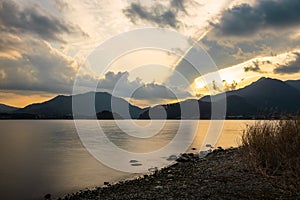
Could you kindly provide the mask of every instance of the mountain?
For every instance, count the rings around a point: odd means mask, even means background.
[[[104,92],[90,92],[88,93],[75,95],[73,96],[66,96],[60,95],[48,101],[42,103],[38,103],[29,105],[24,108],[16,110],[14,113],[24,113],[37,115],[41,118],[72,118],[73,113],[72,106],[73,104],[76,108],[76,112],[75,115],[80,118],[91,118],[95,117],[95,110],[97,114],[102,111],[107,111],[111,112],[112,108],[111,104],[115,105],[113,106],[113,112],[118,113],[122,118],[127,119],[131,117],[134,118],[138,118],[143,109],[133,105],[121,98],[115,97],[108,93]],[[86,104],[93,102],[93,99],[95,103],[95,107],[90,107]],[[129,107],[129,112],[127,111]]]
[[[121,98],[115,97],[108,93],[104,92],[92,92],[70,96],[66,96],[60,95],[46,102],[36,104],[32,104],[20,109],[0,104],[0,118],[7,119],[15,119],[19,118],[30,119],[43,118],[66,119],[71,119],[74,115],[78,118],[83,118],[94,119],[98,118],[103,119],[110,119],[114,118],[123,119],[136,118],[145,119],[199,119],[200,112],[200,119],[211,119],[211,109],[212,105],[222,108],[222,98],[226,97],[226,118],[266,118],[277,117],[283,114],[295,114],[300,111],[300,94],[299,85],[300,81],[281,81],[276,79],[266,78],[262,78],[257,81],[241,89],[226,92],[225,95],[218,94],[213,96],[206,96],[198,100],[194,99],[186,100],[181,102],[170,104],[158,105],[151,108],[142,109],[133,105]],[[224,113],[217,109],[214,118],[223,118]]]
[[[24,113],[0,113],[0,119],[38,119],[39,117],[37,115]]]
[[[287,80],[289,81],[285,81],[285,83],[295,88],[300,91],[300,80]]]
[[[14,107],[3,104],[0,104],[0,113],[9,113],[14,111],[18,109],[17,107]]]
[[[256,112],[259,114],[275,112],[284,113],[289,113],[294,112],[300,109],[300,92],[295,88],[284,82],[280,80],[268,78],[262,78],[257,81],[241,89],[236,90],[227,92],[227,96],[235,95],[243,98],[247,100],[251,104],[257,108]]]
[[[211,111],[212,101],[208,101],[196,100],[191,99],[182,102],[171,104],[167,104],[159,106],[156,106],[148,110],[140,115],[140,119],[164,119],[166,115],[168,119],[199,119],[199,115],[201,119],[211,119]],[[246,114],[250,114],[254,107],[245,100],[244,98],[236,96],[227,97],[227,116],[236,116]],[[219,100],[215,102],[214,106],[218,107],[223,105]],[[223,117],[222,113],[218,113],[218,110],[215,114],[216,117],[221,118]],[[164,108],[166,113],[161,112],[161,106]]]
[[[237,116],[248,116],[253,114],[253,110],[254,111],[257,109],[255,105],[253,105],[245,98],[241,97],[237,95],[230,95],[232,96],[227,96],[226,103],[227,107],[226,112],[227,110],[227,115],[228,117]]]
[[[119,114],[112,112],[108,111],[104,110],[106,111],[102,111],[98,113],[97,114],[97,119],[106,120],[111,120],[116,119],[118,120],[123,119]]]
[[[201,117],[202,119],[206,119],[210,117],[210,104],[211,103],[198,101],[199,100],[189,99],[191,100],[186,100],[178,103],[168,104],[155,106],[150,109],[148,109],[140,115],[140,119],[171,119],[198,119],[200,110],[201,110]],[[199,108],[200,109],[196,109],[194,108]]]
[[[212,101],[193,100],[191,99],[181,102],[172,104],[168,104],[156,106],[146,111],[140,115],[139,119],[166,119],[164,118],[171,119],[211,119],[211,111]],[[256,107],[247,102],[247,100],[243,98],[238,96],[233,95],[227,97],[227,103],[226,112],[227,110],[226,116],[231,117],[245,115],[251,115],[252,111],[256,109]],[[218,118],[223,118],[223,115],[217,111],[214,116]],[[222,106],[221,101],[217,100],[213,106],[219,107],[217,106]],[[165,109],[165,113],[160,111],[161,106]],[[181,113],[183,109],[184,113]]]
[[[225,93],[226,101],[226,118],[252,118],[278,116],[281,114],[294,114],[298,111],[300,111],[300,91],[285,82],[276,79],[266,78],[262,78],[243,88]],[[198,100],[190,100],[172,104],[168,104],[154,107],[140,115],[140,119],[159,119],[164,117],[162,112],[156,112],[161,106],[166,109],[166,114],[163,114],[169,119],[177,119],[181,118],[194,119],[198,117],[196,106],[191,104],[197,103],[199,110],[201,119],[207,119],[211,118],[211,106],[213,102],[216,107],[222,106],[221,102],[224,97],[224,92],[223,95],[219,94],[211,97],[210,96],[206,96]],[[182,115],[180,107],[183,107],[187,112]],[[217,113],[216,117],[220,119],[222,113]]]

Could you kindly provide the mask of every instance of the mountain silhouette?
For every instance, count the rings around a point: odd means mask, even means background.
[[[20,108],[9,106],[4,104],[0,104],[0,113],[10,113],[18,109]]]
[[[295,88],[300,91],[300,80],[289,80],[284,82],[291,86]]]
[[[123,119],[119,114],[108,111],[104,110],[106,111],[102,111],[98,113],[97,114],[97,119],[106,120],[119,119]]]
[[[72,118],[73,114],[74,114],[79,118],[91,118],[96,117],[96,113],[103,111],[107,111],[111,112],[112,110],[123,118],[125,119],[132,118],[137,118],[143,110],[136,106],[132,105],[125,100],[121,98],[115,97],[108,93],[104,92],[88,92],[88,93],[71,96],[66,96],[60,95],[48,101],[41,103],[32,104],[25,107],[21,109],[16,110],[15,113],[25,113],[38,115],[41,118]],[[73,112],[72,105],[74,105],[76,113]],[[96,106],[88,106],[92,104]]]
[[[212,96],[206,96],[200,99],[191,99],[176,103],[170,104],[158,105],[151,108],[142,109],[133,105],[121,98],[112,96],[111,94],[104,92],[91,92],[69,96],[60,95],[48,101],[29,105],[23,108],[16,108],[0,104],[0,118],[5,119],[27,118],[38,119],[72,119],[74,115],[76,118],[93,119],[110,119],[114,118],[121,119],[167,119],[210,119],[212,115],[212,105],[218,108],[224,107],[222,98],[226,98],[226,113],[217,113],[219,110],[215,112],[214,118],[243,118],[247,119],[258,118],[270,118],[277,117],[283,114],[299,114],[296,112],[300,111],[300,91],[299,89],[300,81],[284,81],[268,78],[262,78],[243,88]]]
[[[259,80],[241,89],[233,91],[227,92],[227,96],[236,95],[241,97],[247,100],[251,104],[257,108],[257,112],[266,113],[276,112],[285,113],[289,113],[297,111],[300,107],[300,92],[295,88],[284,82],[280,80],[268,78],[260,78]]]
[[[243,88],[225,93],[212,96],[206,96],[198,100],[190,100],[172,104],[167,104],[153,107],[146,111],[140,115],[140,119],[148,119],[150,118],[155,119],[163,116],[151,115],[151,112],[155,113],[155,109],[159,107],[163,107],[167,113],[163,114],[169,119],[177,119],[181,118],[186,119],[193,119],[197,118],[204,119],[211,119],[211,107],[213,102],[215,106],[221,106],[222,98],[226,97],[226,118],[269,118],[272,116],[278,116],[282,114],[296,114],[300,109],[300,91],[294,87],[287,83],[276,79],[266,78],[262,78]],[[185,110],[189,110],[189,112],[185,112],[185,114],[181,114],[181,107],[185,106]],[[198,107],[192,106],[190,102],[198,102]],[[196,114],[197,107],[199,113]],[[220,114],[218,117],[222,117]]]

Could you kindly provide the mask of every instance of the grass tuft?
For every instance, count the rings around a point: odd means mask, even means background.
[[[295,191],[298,193],[300,190],[300,118],[299,117],[292,119],[288,119],[269,121],[259,121],[252,125],[247,127],[242,136],[242,147],[241,149],[242,155],[249,166],[262,173],[263,175],[275,178],[275,180],[280,182],[283,187],[289,191]]]

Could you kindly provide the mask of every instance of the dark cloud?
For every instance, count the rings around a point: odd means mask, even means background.
[[[219,24],[215,25],[224,35],[241,35],[250,34],[256,31],[261,27],[263,26],[263,16],[255,9],[249,5],[247,4],[244,4],[233,7],[232,9],[229,9],[224,12]]]
[[[226,67],[242,62],[242,60],[234,57],[234,55],[238,53],[238,45],[232,46],[234,47],[229,46],[229,47],[225,45],[217,43],[220,41],[214,39],[210,39],[206,37],[207,38],[204,38],[200,41],[207,47],[206,49],[208,53],[212,58],[218,67],[222,68]]]
[[[172,100],[173,99],[191,97],[191,94],[185,91],[181,91],[180,89],[174,87],[169,89],[167,86],[155,83],[143,83],[138,77],[136,80],[130,81],[128,72],[120,72],[116,73],[112,72],[107,72],[104,78],[99,80],[98,89],[101,91],[106,91],[115,95],[115,96],[128,97],[138,100],[146,100],[153,101],[157,100],[166,99]]]
[[[107,72],[104,77],[100,79],[89,74],[80,74],[77,78],[76,76],[80,63],[68,56],[55,49],[48,43],[42,40],[26,37],[20,40],[13,36],[9,36],[0,32],[0,40],[4,44],[0,43],[0,90],[15,90],[19,91],[56,93],[67,94],[72,93],[72,88],[76,77],[85,89],[93,90],[94,83],[98,83],[98,91],[106,91],[120,97],[130,97],[131,93],[134,92],[133,98],[149,100],[166,99],[176,99],[171,91],[174,91],[178,98],[190,97],[191,95],[187,92],[174,87],[170,91],[166,86],[154,83],[146,84],[142,82],[139,78],[133,81],[129,80],[129,72]],[[15,52],[16,56],[11,56],[11,52]]]
[[[182,11],[187,14],[187,11],[186,11],[184,3],[185,3],[185,0],[172,0],[171,3],[171,7],[175,8],[177,11]]]
[[[125,72],[120,72],[116,73],[112,72],[108,72],[106,73],[104,78],[99,80],[98,84],[98,88],[101,89],[102,89],[110,93],[112,93],[113,89],[117,96],[128,97],[130,91],[134,90],[136,88],[140,87],[142,84],[139,79],[132,81],[129,80],[129,74],[126,70]]]
[[[298,29],[294,28],[292,31],[288,30],[268,32],[261,32],[254,37],[249,38],[247,37],[229,37],[231,38],[218,36],[214,30],[203,39],[201,41],[205,46],[205,48],[216,64],[220,68],[232,66],[252,59],[256,57],[273,57],[284,52],[289,52],[300,48],[300,37],[296,37],[297,31]],[[266,61],[261,61],[260,65],[271,64]]]
[[[227,35],[231,35],[240,36],[249,35],[259,30],[267,28],[284,28],[293,26],[300,25],[300,0],[270,0],[268,1],[258,1],[255,5],[251,6],[248,4],[243,4],[235,6],[233,8],[226,10],[223,14],[219,24],[213,25],[218,28],[222,34]]]
[[[79,64],[71,58],[52,48],[47,42],[35,39],[26,38],[21,41],[16,40],[14,37],[6,37],[2,34],[2,39],[7,46],[8,50],[0,50],[0,54],[4,54],[0,58],[0,70],[5,76],[0,76],[0,89],[7,90],[16,90],[39,91],[58,93],[69,93],[72,91],[72,87]],[[16,52],[17,56],[13,57],[9,55],[9,51]]]
[[[273,72],[276,74],[290,74],[299,73],[300,71],[300,55],[299,53],[295,53],[295,54],[297,57],[295,61],[290,63],[287,65],[280,66],[274,69]]]
[[[22,34],[27,33],[35,34],[35,35],[47,40],[56,40],[63,41],[60,37],[61,34],[65,34],[78,33],[85,35],[79,28],[49,13],[45,10],[41,8],[38,4],[29,5],[25,6],[10,0],[0,0],[0,28],[1,32],[18,33]]]
[[[191,97],[191,96],[192,95],[187,92],[183,92],[173,91],[165,86],[153,83],[148,83],[150,84],[146,84],[136,90],[132,98],[140,100],[160,100],[164,99],[173,100],[182,98]]]
[[[176,15],[172,11],[168,10],[165,11],[161,5],[148,9],[144,7],[138,3],[132,3],[129,8],[125,9],[124,12],[126,16],[130,18],[133,23],[135,23],[140,19],[148,21],[159,25],[162,26],[168,25],[172,27],[176,27],[177,22]]]
[[[261,72],[261,67],[260,69],[259,62],[257,61],[253,61],[253,63],[252,61],[253,65],[245,67],[244,66],[244,71],[247,72]]]
[[[139,3],[131,3],[129,7],[123,10],[124,14],[134,23],[138,22],[140,20],[144,20],[153,23],[157,24],[160,26],[169,26],[174,28],[177,27],[178,23],[177,15],[180,11],[186,13],[184,14],[188,14],[185,8],[185,0],[172,0],[168,6],[163,5],[158,3],[155,4],[151,7],[146,7],[142,5]]]

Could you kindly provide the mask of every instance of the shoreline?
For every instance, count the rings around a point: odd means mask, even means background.
[[[86,191],[92,191],[96,190],[100,188],[108,188],[108,187],[122,183],[133,181],[140,179],[146,176],[153,176],[154,174],[153,172],[147,171],[149,172],[141,173],[134,173],[122,176],[122,177],[114,179],[110,181],[104,181],[103,183],[96,186],[85,187],[83,190],[83,188],[75,189],[63,192],[56,193],[52,195],[51,193],[51,198],[47,198],[50,199],[55,199],[59,200],[60,199],[64,199],[68,196],[74,196],[79,193],[83,193]],[[175,164],[176,166],[177,162],[178,161],[172,161],[171,163],[165,166],[163,166],[160,168],[158,168],[157,172],[158,172],[164,169],[171,167]],[[48,199],[45,197],[44,197],[44,199]],[[44,195],[46,196],[47,195],[49,194]],[[107,183],[109,184],[104,184]]]
[[[104,183],[105,186],[82,190],[59,198],[65,200],[82,199],[161,199],[163,198],[172,199],[257,199],[261,198],[268,199],[285,199],[298,198],[286,192],[277,184],[271,179],[249,169],[242,161],[238,148],[232,148],[226,149],[218,148],[203,158],[199,158],[198,154],[188,153],[184,153],[174,163],[162,168],[154,173],[135,176],[125,180],[121,180],[115,183]]]

